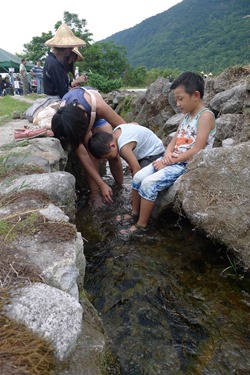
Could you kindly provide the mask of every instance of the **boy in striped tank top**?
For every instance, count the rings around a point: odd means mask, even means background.
[[[202,77],[195,73],[189,72],[185,72],[175,79],[171,86],[173,91],[177,106],[184,116],[173,138],[167,147],[164,156],[158,159],[139,171],[133,176],[132,185],[132,217],[139,216],[138,221],[128,229],[124,229],[119,232],[123,235],[129,235],[144,232],[147,228],[149,219],[159,192],[171,186],[185,171],[187,167],[187,162],[202,149],[212,147],[215,135],[216,128],[214,114],[203,104],[204,88],[204,81]]]

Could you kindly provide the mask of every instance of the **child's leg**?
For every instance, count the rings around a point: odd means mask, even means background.
[[[164,168],[158,171],[157,171],[151,166],[151,174],[149,174],[150,170],[150,165],[144,168],[140,171],[135,175],[138,178],[137,174],[140,173],[139,177],[143,177],[143,172],[146,177],[141,181],[140,185],[141,186],[137,185],[138,189],[138,193],[141,198],[140,203],[140,207],[139,218],[137,224],[141,227],[146,228],[149,220],[159,192],[167,188],[172,185],[179,176],[185,172],[186,165],[182,163],[178,163]],[[137,230],[136,226],[133,226],[129,229],[131,233]],[[136,187],[136,183],[134,182],[134,183]]]
[[[139,215],[140,209],[141,198],[137,191],[137,190],[132,189],[132,215]]]
[[[145,177],[141,183],[140,187],[138,190],[140,196],[145,199],[151,201],[155,201],[160,191],[164,190],[172,185],[177,179],[180,176],[185,172],[186,168],[186,163],[178,163],[166,167],[154,172],[154,173]]]
[[[141,186],[142,181],[148,176],[149,176],[155,172],[155,170],[152,163],[147,166],[143,168],[134,175],[132,181],[132,214],[135,215],[139,215],[140,211],[141,198],[138,192]]]
[[[143,198],[141,198],[140,205],[140,211],[139,218],[137,222],[138,225],[142,227],[146,228],[148,224],[152,211],[155,204],[155,201],[150,201]]]

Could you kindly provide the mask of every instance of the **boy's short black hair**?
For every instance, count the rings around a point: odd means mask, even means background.
[[[51,128],[54,134],[54,137],[59,139],[61,141],[63,148],[67,149],[69,145],[70,145],[74,151],[83,141],[89,128],[90,118],[89,114],[86,111],[72,103],[59,108],[52,118]]]
[[[88,142],[88,148],[91,154],[97,159],[102,159],[108,154],[110,150],[109,146],[110,144],[113,140],[114,139],[113,134],[107,132],[101,131],[96,133],[91,137],[90,138]]]
[[[204,91],[205,83],[203,77],[196,73],[190,72],[184,72],[174,80],[170,87],[170,90],[176,89],[179,86],[183,86],[185,90],[185,92],[189,94],[190,95],[194,94],[195,90],[200,92],[200,96],[202,99],[204,95]]]

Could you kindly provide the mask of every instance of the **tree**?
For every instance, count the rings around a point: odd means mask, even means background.
[[[127,59],[126,51],[125,47],[116,45],[113,41],[92,43],[92,35],[86,27],[87,23],[85,19],[79,19],[77,14],[66,12],[63,13],[63,21],[58,21],[55,25],[55,31],[62,23],[66,23],[75,35],[86,42],[86,46],[79,49],[79,50],[84,57],[83,61],[77,63],[81,73],[85,72],[89,74],[89,84],[98,89],[105,92],[120,88],[124,83],[124,81],[132,85],[133,80],[135,85],[143,85],[144,79],[147,71],[142,67],[136,69],[131,71]],[[55,34],[50,31],[46,33],[43,32],[41,36],[37,36],[33,37],[30,43],[24,44],[24,57],[29,61],[35,62],[38,59],[44,61],[50,49],[43,44]]]
[[[91,70],[94,73],[96,73],[105,77],[108,79],[118,79],[123,78],[124,74],[127,64],[126,51],[124,47],[118,46],[111,41],[108,42],[97,42],[91,45],[88,45],[84,53],[84,61],[81,65],[84,70],[87,71]]]
[[[24,44],[24,57],[29,61],[35,62],[38,59],[42,60],[41,61],[45,60],[46,54],[48,50],[48,48],[44,46],[44,43],[53,36],[51,31],[47,33],[42,33],[42,36],[37,36],[33,37],[30,43]]]

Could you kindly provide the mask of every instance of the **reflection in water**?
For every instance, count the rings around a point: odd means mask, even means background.
[[[207,238],[193,230],[188,222],[173,216],[152,222],[151,229],[147,235],[126,241],[119,237],[120,224],[115,223],[115,215],[128,210],[130,197],[130,177],[127,175],[123,190],[114,191],[114,205],[105,207],[97,212],[93,212],[86,206],[80,209],[77,215],[77,228],[88,241],[85,245],[85,252],[87,263],[85,286],[91,301],[101,316],[105,328],[110,338],[113,352],[119,359],[122,374],[142,375],[189,374],[250,374],[250,305],[249,282],[248,278],[240,278],[233,269],[221,273],[229,265],[225,249],[212,244]]]

